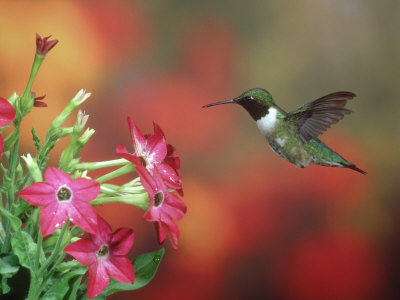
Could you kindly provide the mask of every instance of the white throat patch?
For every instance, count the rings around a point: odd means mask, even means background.
[[[272,107],[270,107],[268,111],[268,114],[256,122],[259,129],[264,136],[269,134],[274,128],[278,120],[277,115],[278,110]]]

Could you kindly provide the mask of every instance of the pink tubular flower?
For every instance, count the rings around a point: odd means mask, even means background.
[[[36,53],[42,56],[46,55],[58,42],[58,40],[52,40],[48,41],[48,39],[52,36],[48,36],[43,38],[37,33],[36,34]]]
[[[134,153],[132,154],[128,153],[126,147],[122,144],[117,147],[116,151],[118,155],[132,162],[136,166],[144,166],[153,176],[153,170],[156,164],[161,174],[161,175],[168,187],[178,190],[182,190],[182,183],[180,174],[177,172],[175,167],[180,167],[179,158],[174,147],[166,144],[165,138],[163,133],[158,125],[154,123],[154,135],[143,135],[139,128],[134,123],[132,119],[128,116],[128,123],[134,147]]]
[[[132,230],[127,228],[121,228],[113,233],[109,224],[99,216],[97,218],[98,234],[90,234],[90,239],[81,239],[65,247],[64,251],[72,256],[82,264],[89,267],[89,273],[88,294],[89,298],[93,298],[100,294],[107,286],[109,282],[109,275],[119,282],[128,283],[133,283],[135,278],[133,267],[130,261],[125,256],[131,248],[134,242],[134,234]]]
[[[178,246],[179,230],[177,225],[172,220],[181,220],[186,212],[186,206],[179,197],[169,192],[167,187],[161,176],[157,166],[154,167],[153,176],[142,166],[137,166],[136,169],[140,177],[141,183],[148,193],[150,201],[150,206],[144,216],[145,220],[155,222],[155,226],[157,231],[159,244],[163,242],[167,234],[169,235],[173,248],[177,250]]]
[[[57,229],[62,227],[68,218],[73,223],[89,233],[97,233],[97,218],[93,207],[87,202],[96,198],[100,190],[100,184],[96,181],[84,178],[73,179],[66,173],[54,167],[49,167],[46,171],[44,175],[46,182],[40,182],[34,183],[20,191],[19,196],[33,205],[38,206],[43,206],[40,212],[40,224],[42,235],[47,236]]]
[[[0,127],[3,127],[9,125],[15,118],[16,112],[13,106],[5,99],[0,97]],[[2,152],[3,151],[4,143],[2,136],[0,134],[0,156]]]

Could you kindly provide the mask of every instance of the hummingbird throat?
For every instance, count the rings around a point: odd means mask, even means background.
[[[252,118],[256,121],[260,120],[263,117],[268,114],[269,110],[270,107],[268,106],[264,103],[260,102],[255,99],[254,100],[252,99],[253,100],[238,101],[238,105],[239,104],[249,113]]]

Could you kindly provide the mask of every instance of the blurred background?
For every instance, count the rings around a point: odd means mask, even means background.
[[[35,108],[25,122],[24,151],[35,152],[29,131],[33,125],[42,139],[50,123],[79,89],[84,88],[93,93],[83,107],[90,116],[89,126],[96,129],[95,135],[82,153],[83,162],[116,159],[115,147],[123,142],[132,150],[126,118],[129,114],[145,133],[152,133],[152,120],[162,127],[169,142],[177,148],[181,158],[187,215],[178,223],[181,233],[178,251],[174,251],[167,240],[164,245],[167,251],[156,276],[149,285],[141,290],[116,294],[109,299],[222,299],[339,300],[400,299],[400,157],[399,123],[400,111],[400,33],[400,1],[327,0],[315,1],[170,1],[1,1],[0,6],[0,95],[7,98],[14,91],[21,94],[27,81],[35,49],[35,32],[58,39],[59,43],[46,57],[33,88],[38,95],[46,94],[47,108]],[[201,109],[202,105],[231,98],[254,86],[268,89],[282,108],[288,111],[331,92],[344,90],[356,93],[358,97],[347,106],[355,112],[320,137],[324,142],[369,173],[365,176],[350,170],[312,166],[299,170],[273,153],[246,112],[238,106],[230,105]],[[153,225],[143,220],[143,211],[122,204],[97,208],[99,213],[114,227],[134,227],[136,238],[131,257],[159,249]],[[54,150],[51,163],[55,165],[63,145]]]

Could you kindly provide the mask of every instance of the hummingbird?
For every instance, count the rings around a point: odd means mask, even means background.
[[[266,139],[271,149],[281,157],[298,167],[303,168],[312,163],[319,165],[333,167],[348,168],[363,174],[368,174],[360,169],[354,164],[348,161],[323,143],[318,137],[332,125],[338,122],[346,115],[351,113],[351,110],[345,108],[347,101],[352,99],[356,96],[353,92],[342,91],[329,94],[304,105],[291,112],[286,112],[277,105],[272,96],[267,90],[260,88],[254,88],[244,92],[239,96],[233,99],[204,105],[203,108],[209,107],[222,104],[235,103],[241,105],[250,115],[256,123],[260,132]]]

